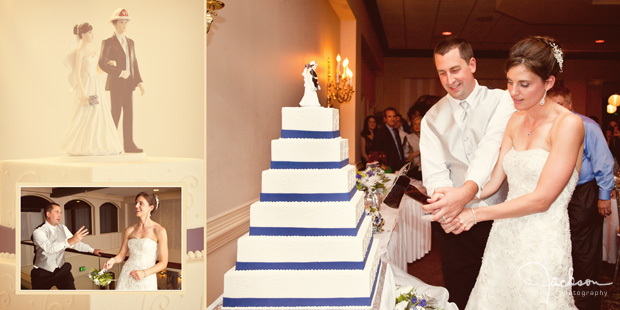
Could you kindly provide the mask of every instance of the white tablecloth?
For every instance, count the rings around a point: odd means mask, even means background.
[[[605,217],[603,225],[603,261],[614,264],[616,263],[617,249],[616,233],[616,229],[619,225],[619,220],[617,200],[614,198],[611,199],[611,207],[612,215]]]
[[[430,222],[421,220],[422,213],[421,204],[405,195],[402,200],[399,209],[393,209],[382,203],[380,211],[385,221],[383,233],[375,234],[375,238],[380,240],[384,254],[384,258],[402,270],[407,270],[407,264],[415,261],[421,258],[429,252],[431,248],[431,227]],[[420,181],[414,181],[418,187],[421,188]]]

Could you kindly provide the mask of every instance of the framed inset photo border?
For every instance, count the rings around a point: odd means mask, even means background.
[[[67,294],[62,290],[32,290],[30,273],[33,269],[34,247],[31,237],[33,229],[46,222],[44,207],[55,202],[60,208],[61,216],[50,221],[58,221],[73,234],[84,225],[89,231],[81,242],[101,251],[100,256],[67,249],[65,253],[65,262],[70,264],[76,290],[69,292],[80,294],[137,293],[141,294],[160,293],[185,294],[183,275],[185,271],[187,247],[186,211],[186,185],[181,183],[148,183],[120,185],[111,185],[107,183],[90,183],[86,186],[75,184],[18,184],[16,196],[21,198],[17,201],[16,224],[16,255],[18,266],[16,270],[17,294]],[[159,202],[157,210],[151,213],[150,219],[165,228],[168,242],[168,266],[155,274],[158,290],[148,291],[110,291],[115,288],[123,266],[126,262],[114,265],[110,271],[114,278],[111,283],[103,287],[94,284],[88,275],[92,269],[100,269],[107,260],[117,254],[123,242],[123,234],[125,229],[138,223],[135,200],[138,193],[155,194]],[[132,253],[128,252],[127,257],[131,257]]]

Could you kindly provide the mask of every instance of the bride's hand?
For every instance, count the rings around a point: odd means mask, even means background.
[[[111,258],[107,261],[106,262],[103,267],[103,270],[110,270],[113,266],[115,263],[115,262],[114,258]]]
[[[130,272],[130,276],[134,279],[138,281],[146,277],[146,272],[143,270],[134,270]]]
[[[444,222],[439,221],[440,224],[442,228],[447,234],[454,232],[456,234],[460,233],[459,231],[458,233],[456,232],[460,230],[460,226],[458,221],[456,218],[452,220]]]
[[[468,231],[475,225],[475,221],[473,213],[471,208],[465,208],[453,221],[455,228],[454,227],[453,233],[458,235],[464,231]]]

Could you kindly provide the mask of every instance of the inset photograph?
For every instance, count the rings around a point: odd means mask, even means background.
[[[184,248],[183,231],[183,190],[182,186],[114,187],[39,187],[21,186],[20,191],[20,250],[21,292],[52,290],[91,290],[143,291],[182,290],[182,268]]]

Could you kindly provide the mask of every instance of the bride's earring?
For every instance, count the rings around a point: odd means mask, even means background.
[[[545,104],[545,100],[547,92],[547,90],[545,90],[545,93],[539,104],[541,105],[541,106]]]

